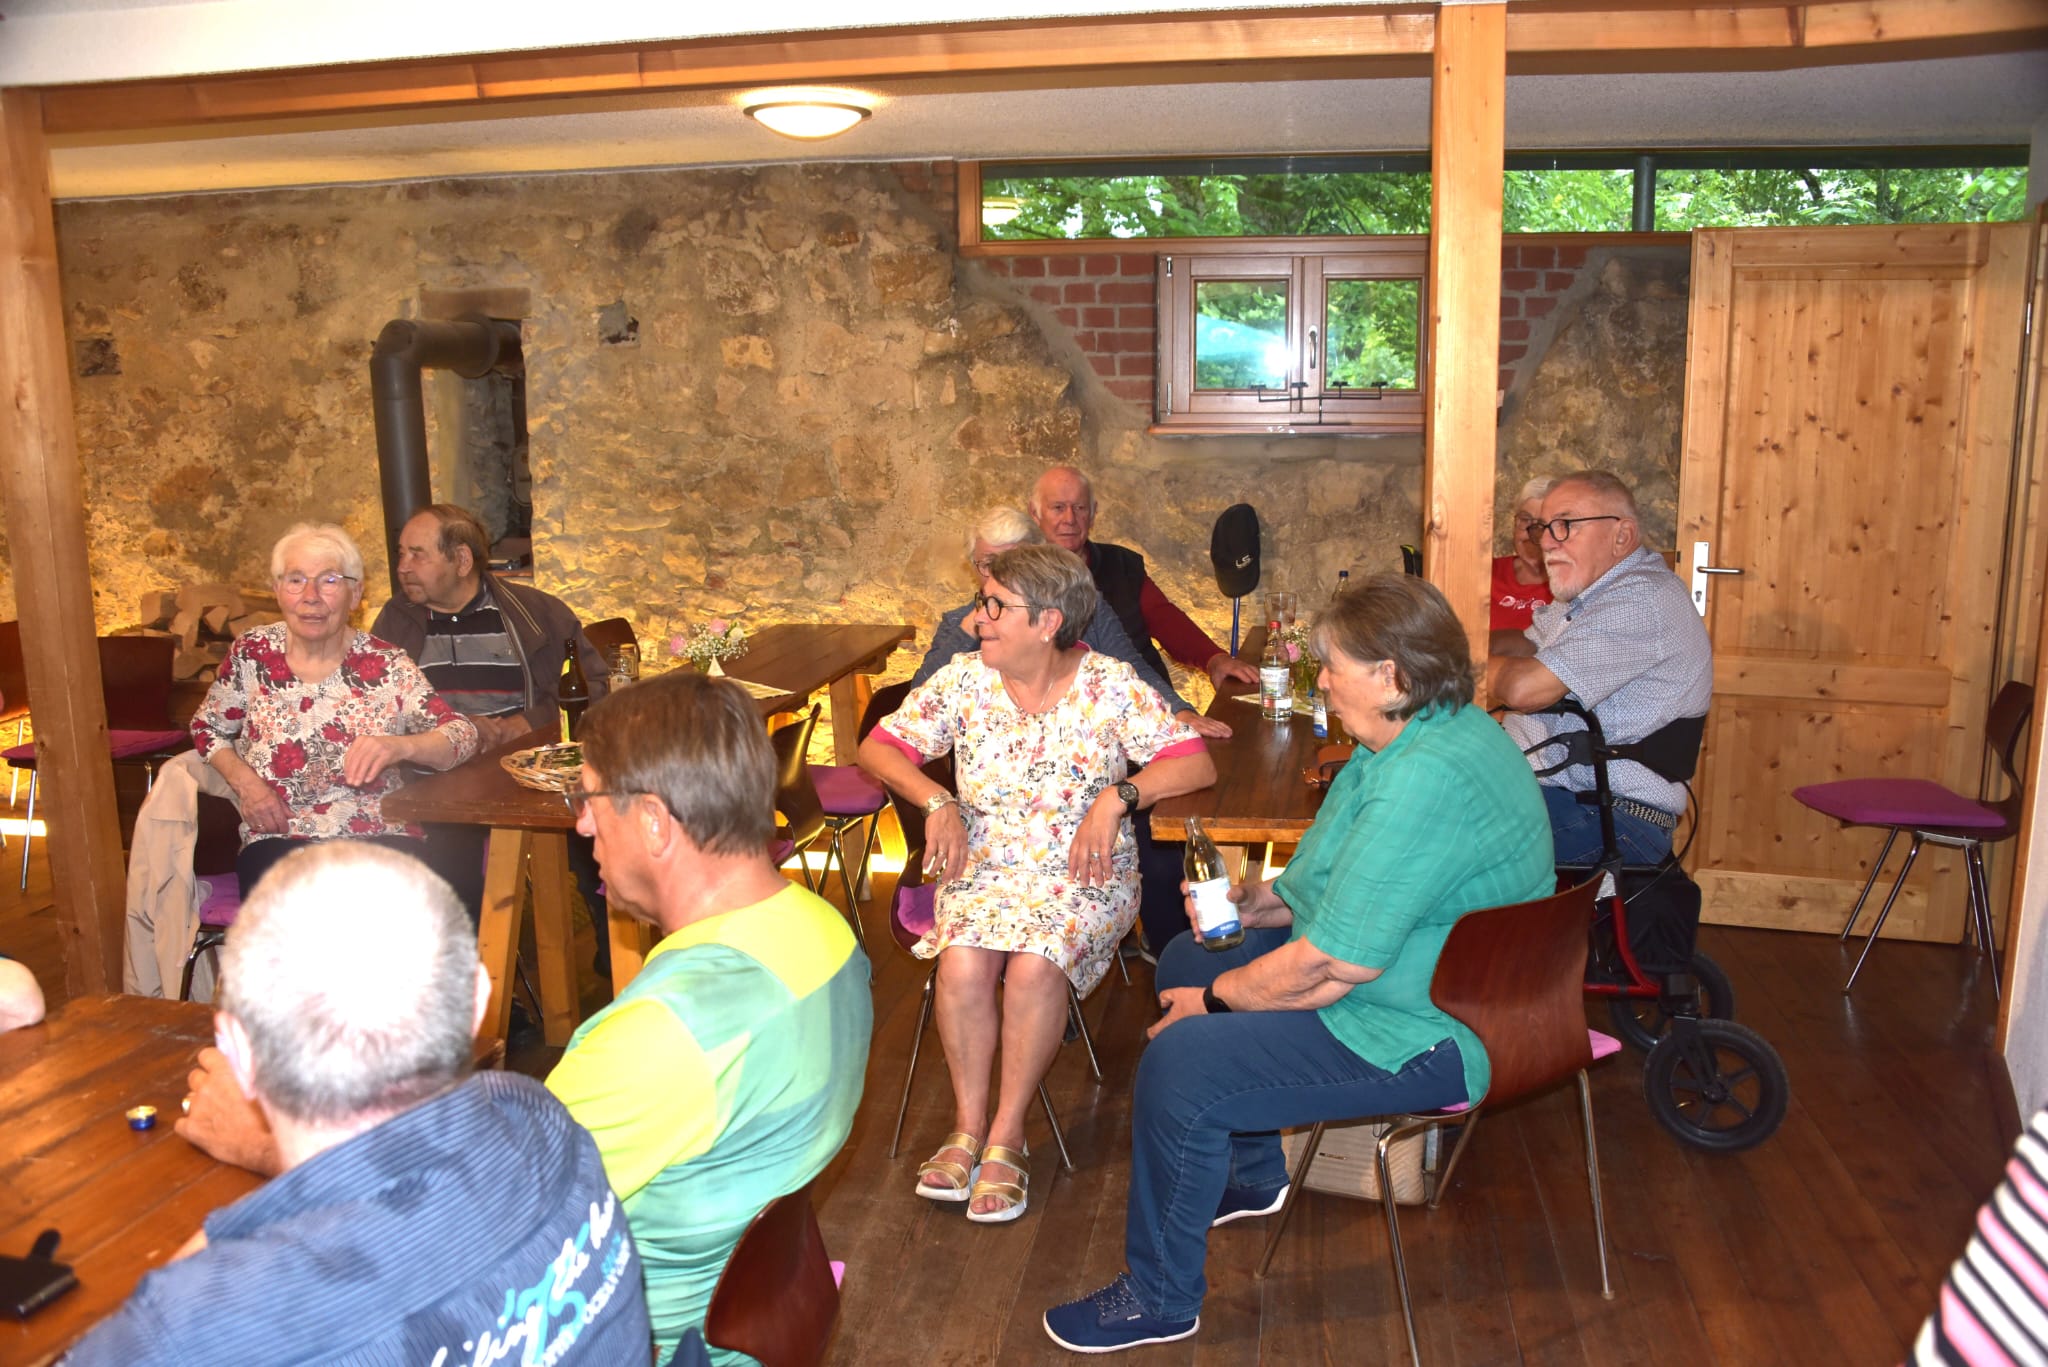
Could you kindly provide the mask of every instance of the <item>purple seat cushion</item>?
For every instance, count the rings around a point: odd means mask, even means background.
[[[1996,828],[2004,824],[1999,814],[1974,801],[1959,796],[1940,784],[1920,779],[1867,778],[1803,786],[1793,791],[1795,799],[1812,809],[1851,824],[1913,828],[1945,827]]]
[[[110,730],[109,737],[111,754],[115,760],[131,758],[174,749],[190,741],[189,733],[182,729],[163,730]]]
[[[109,731],[110,756],[117,760],[138,757],[176,748],[189,741],[189,733],[182,729],[148,730],[116,730]],[[34,741],[0,750],[0,758],[11,765],[34,764],[37,748]]]
[[[893,920],[898,940],[912,945],[931,931],[935,922],[935,885],[922,883],[909,887],[898,887],[892,909]]]
[[[1620,1041],[1614,1037],[1589,1028],[1588,1035],[1593,1058],[1597,1061],[1619,1052],[1622,1046]]]
[[[795,853],[796,845],[791,839],[781,838],[773,841],[769,849],[769,856],[772,864],[779,868]]]
[[[862,816],[876,814],[887,802],[887,793],[881,785],[857,766],[807,765],[806,769],[817,792],[822,811],[831,816]]]
[[[202,903],[200,909],[200,922],[202,926],[219,928],[231,926],[236,920],[241,900],[238,875],[232,874],[213,874],[204,876],[211,886],[212,892]]]

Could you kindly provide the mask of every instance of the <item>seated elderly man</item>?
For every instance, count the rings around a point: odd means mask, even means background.
[[[635,1233],[662,1363],[687,1331],[700,1326],[720,1273],[747,1224],[773,1199],[807,1185],[836,1154],[848,1134],[861,1094],[872,1021],[868,962],[837,909],[783,877],[767,856],[773,833],[774,756],[751,697],[731,682],[679,670],[619,691],[593,707],[584,721],[581,787],[568,793],[580,832],[593,837],[614,910],[654,924],[663,936],[623,994],[578,1029],[547,1084],[595,1137]],[[725,1352],[715,1362],[745,1361]]]
[[[1553,602],[1538,606],[1523,641],[1496,642],[1486,672],[1491,698],[1520,714],[1551,705],[1568,694],[1597,716],[1608,742],[1634,743],[1679,718],[1705,715],[1712,695],[1713,671],[1710,641],[1685,585],[1656,553],[1641,545],[1639,512],[1628,486],[1607,471],[1586,470],[1557,479],[1542,501],[1540,536]],[[1673,830],[1686,804],[1685,790],[1638,763],[1626,763],[1610,768],[1617,841],[1629,862],[1652,863],[1670,852]],[[1601,855],[1601,838],[1592,769],[1584,764],[1540,777],[1560,864],[1589,864]],[[1508,715],[1503,724],[1539,771],[1564,761],[1562,745],[1542,745],[1552,735],[1581,728],[1576,718],[1553,715]]]
[[[222,1155],[280,1174],[260,1190],[213,1214],[171,1264],[144,1277],[133,1296],[70,1354],[70,1364],[543,1361],[592,1364],[647,1363],[649,1328],[636,1247],[592,1139],[539,1083],[511,1073],[469,1075],[473,1035],[490,993],[468,922],[448,885],[410,857],[379,846],[343,843],[314,846],[283,859],[243,907],[225,945],[216,1050],[204,1050],[184,1135],[223,1144]]]

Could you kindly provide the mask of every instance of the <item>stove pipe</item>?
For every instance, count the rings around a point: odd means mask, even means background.
[[[520,330],[516,323],[471,316],[452,321],[393,320],[381,330],[370,359],[375,429],[388,558],[394,595],[399,591],[396,575],[399,535],[406,522],[433,501],[425,427],[421,372],[425,368],[449,369],[466,378],[480,378],[501,365],[520,360]]]

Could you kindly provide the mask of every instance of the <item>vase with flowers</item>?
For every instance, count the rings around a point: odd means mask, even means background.
[[[718,617],[674,635],[668,644],[671,656],[686,661],[694,670],[718,677],[724,673],[722,662],[744,655],[748,647],[747,631],[741,623]]]
[[[1310,629],[1308,622],[1297,621],[1283,627],[1281,637],[1283,650],[1290,663],[1293,697],[1304,700],[1312,695],[1320,670],[1320,664],[1309,645]]]

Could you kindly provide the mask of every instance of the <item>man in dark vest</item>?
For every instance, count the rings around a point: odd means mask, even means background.
[[[1083,557],[1089,567],[1105,607],[1114,611],[1137,650],[1162,678],[1169,674],[1159,647],[1184,667],[1205,671],[1219,692],[1236,683],[1257,686],[1257,669],[1227,652],[1164,595],[1147,573],[1143,556],[1125,546],[1089,541],[1097,506],[1089,479],[1077,469],[1063,465],[1046,470],[1035,484],[1028,508],[1048,539]],[[1141,925],[1146,946],[1155,951],[1188,926],[1180,891],[1181,853],[1179,845],[1156,846],[1151,839],[1149,819],[1136,822],[1141,874]],[[1228,737],[1229,727],[1204,716],[1193,723],[1204,736]]]
[[[1029,509],[1048,539],[1084,557],[1105,604],[1115,611],[1131,640],[1162,678],[1169,673],[1158,647],[1187,668],[1205,671],[1220,692],[1233,680],[1256,687],[1258,679],[1256,668],[1225,651],[1163,594],[1147,573],[1143,556],[1124,546],[1088,540],[1097,508],[1090,481],[1080,470],[1064,465],[1048,469],[1035,483]]]

